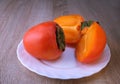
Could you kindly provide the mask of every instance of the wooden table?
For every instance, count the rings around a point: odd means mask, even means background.
[[[0,0],[0,84],[119,84],[120,82],[120,4],[120,0],[70,0]],[[47,21],[52,20],[56,17],[60,16],[61,15],[65,15],[68,14],[80,14],[87,20],[95,20],[100,22],[106,32],[107,36],[107,42],[111,50],[111,56],[112,54],[111,60],[107,67],[98,73],[92,76],[80,79],[68,80],[51,79],[49,78],[38,75],[32,72],[27,69],[18,61],[16,53],[16,49],[18,44],[22,38],[24,33],[28,29],[32,26],[44,21]]]

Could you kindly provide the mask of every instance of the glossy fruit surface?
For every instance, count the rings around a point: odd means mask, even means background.
[[[57,27],[60,31],[62,29],[54,22],[45,22],[40,24],[39,24],[29,29],[25,34],[23,38],[23,43],[25,48],[28,53],[35,57],[39,59],[48,60],[53,60],[59,58],[62,53],[63,52],[65,47],[64,44],[64,37],[63,32],[62,35],[63,35],[62,37],[63,41],[62,39],[60,42],[61,44],[58,45],[58,43],[56,43],[60,41],[58,41],[57,40],[59,34],[59,38],[61,39],[61,35],[60,35],[58,30],[57,32]],[[61,46],[62,43],[62,46],[63,47],[59,47]]]

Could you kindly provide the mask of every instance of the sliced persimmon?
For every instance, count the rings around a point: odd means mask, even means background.
[[[81,23],[82,22],[84,21],[83,17],[79,15],[74,14],[72,15],[68,15],[57,17],[59,18],[54,19],[54,22],[58,23],[61,27],[61,29],[62,27],[65,35],[65,39],[66,43],[75,43],[79,41],[80,37],[81,33],[80,35],[81,31],[80,29]]]
[[[106,43],[106,35],[102,27],[96,22],[92,21],[87,21],[89,22],[83,22],[84,25],[81,27],[85,27],[82,29],[81,35],[82,33],[82,36],[77,45],[75,53],[78,61],[85,63],[89,63],[94,61],[100,58],[101,54],[103,51],[105,47]]]

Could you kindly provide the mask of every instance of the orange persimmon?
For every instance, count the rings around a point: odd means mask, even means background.
[[[75,53],[76,55],[77,60],[83,63],[90,63],[97,60],[99,57],[100,59],[101,54],[105,47],[106,43],[106,35],[102,27],[96,22],[92,21],[91,21],[86,22],[88,21],[82,23],[86,23],[82,26],[80,27],[84,27],[81,32],[82,36],[77,45]]]
[[[81,36],[80,32],[81,34],[81,32],[80,28],[81,24],[82,21],[83,23],[84,19],[83,17],[79,15],[76,15],[72,14],[74,15],[69,15],[61,16],[55,19],[54,18],[54,22],[58,23],[61,27],[61,29],[62,27],[65,35],[65,42],[68,43],[74,43],[78,42]]]
[[[63,32],[62,28],[59,28],[61,27],[54,22],[50,21],[48,22],[44,22],[39,24],[35,26],[34,26],[27,31],[26,32],[24,35],[23,40],[24,47],[26,51],[34,57],[39,59],[46,60],[54,60],[60,57],[62,53],[65,49],[64,33]]]

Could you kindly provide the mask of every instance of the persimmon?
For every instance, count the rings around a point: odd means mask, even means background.
[[[35,26],[34,26],[28,30],[25,34],[23,38],[23,43],[26,51],[33,56],[39,59],[48,60],[54,60],[60,57],[62,53],[65,49],[65,44],[64,33],[62,29],[59,25],[54,22],[44,22],[39,24]]]
[[[80,28],[81,24],[82,21],[83,23],[84,19],[82,16],[73,14],[74,15],[66,15],[58,17],[54,19],[54,22],[58,23],[61,27],[61,29],[62,27],[65,35],[65,42],[68,43],[77,43],[79,40],[81,36],[80,32],[81,34],[81,32]]]
[[[82,36],[81,38],[77,44],[75,53],[76,55],[77,60],[83,63],[90,63],[94,61],[95,61],[100,58],[101,54],[103,51],[105,47],[106,43],[106,35],[102,27],[97,22],[93,21],[84,21],[86,22],[82,22],[82,26],[80,27],[82,27],[82,31],[81,32]]]

